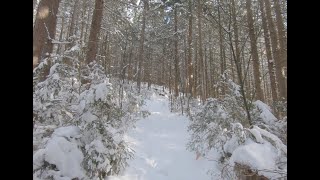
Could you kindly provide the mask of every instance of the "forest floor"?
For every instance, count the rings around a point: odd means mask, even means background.
[[[152,113],[148,117],[137,121],[135,128],[128,132],[124,137],[134,151],[134,158],[129,161],[129,165],[121,175],[116,177],[108,177],[107,180],[193,180],[197,179],[202,180],[208,180],[213,177],[207,172],[210,170],[214,172],[220,172],[217,167],[217,163],[201,157],[196,160],[196,154],[187,150],[186,145],[190,136],[187,130],[187,128],[189,121],[187,117],[177,113],[171,113],[169,109],[169,99],[165,96],[161,96],[157,93],[153,93],[150,99],[146,101],[145,109]],[[214,153],[210,155],[214,159],[215,154]]]

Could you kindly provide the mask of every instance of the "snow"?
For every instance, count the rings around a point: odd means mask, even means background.
[[[53,176],[60,177],[54,179],[71,179],[76,177],[80,178],[84,177],[83,170],[81,167],[81,163],[83,160],[83,154],[78,148],[77,144],[75,142],[71,142],[67,140],[76,137],[80,135],[80,129],[74,126],[68,126],[66,127],[62,127],[58,128],[53,132],[52,137],[48,142],[45,149],[40,149],[34,154],[33,158],[34,170],[45,162],[44,161],[48,162],[48,163],[56,165],[58,171],[50,171]]]
[[[71,178],[82,177],[84,176],[80,165],[83,159],[83,155],[81,151],[77,148],[77,145],[66,140],[65,138],[61,137],[54,137],[53,139],[49,140],[48,144],[45,150],[46,151],[45,156],[45,160],[51,164],[55,164],[60,171],[62,176],[70,177]]]
[[[103,144],[100,140],[95,140],[91,142],[89,146],[94,146],[95,148],[94,149],[99,153],[106,153],[107,151],[107,150]]]
[[[168,96],[162,96],[157,92],[152,92],[150,98],[146,100],[145,110],[149,111],[150,115],[144,119],[137,121],[135,128],[124,134],[119,133],[120,130],[112,127],[111,125],[107,127],[107,131],[111,133],[116,144],[124,139],[130,146],[128,150],[134,153],[133,159],[129,160],[129,166],[118,176],[111,176],[106,178],[106,180],[188,180],[200,179],[203,180],[216,179],[220,179],[221,168],[217,163],[219,154],[211,149],[207,157],[203,157],[197,158],[197,153],[186,150],[186,145],[190,139],[190,135],[187,130],[190,120],[185,116],[175,113],[170,112]],[[232,130],[236,133],[224,145],[224,151],[232,154],[229,161],[233,166],[235,162],[250,166],[251,169],[264,170],[269,171],[259,171],[259,174],[272,178],[277,175],[271,171],[277,170],[277,164],[280,158],[284,157],[286,161],[287,148],[278,137],[267,131],[256,126],[249,129],[244,128],[240,123],[232,123]],[[80,129],[75,126],[68,126],[55,129],[56,126],[35,126],[36,131],[35,135],[40,135],[49,129],[52,133],[51,138],[42,141],[47,146],[42,146],[33,154],[33,169],[36,170],[46,162],[56,165],[57,171],[51,170],[47,172],[57,180],[70,180],[74,178],[85,178],[84,170],[82,166],[84,157],[74,138],[80,138]],[[82,100],[73,108],[83,115],[80,117],[85,121],[89,123],[97,119],[97,117],[86,110],[86,104],[100,99],[104,100],[110,87],[107,81],[94,87],[95,91],[86,91],[81,94]],[[256,101],[255,104],[261,112],[260,116],[265,123],[272,124],[278,120],[272,115],[270,107],[260,101]],[[94,150],[101,154],[114,154],[115,152],[110,150],[103,145],[103,140],[98,138],[85,146],[86,150],[90,152]],[[107,160],[97,166],[109,170],[111,167],[108,160]],[[219,107],[216,112],[226,118],[228,117],[223,108]],[[255,138],[255,142],[248,137],[244,130],[248,130]],[[211,122],[208,129],[214,128],[219,124]],[[72,114],[66,111],[64,112],[72,119]],[[241,139],[246,139],[246,142],[239,143]],[[220,176],[219,177],[211,176],[212,174]]]
[[[81,100],[78,106],[78,113],[81,114],[84,110],[86,105],[86,101],[85,100]]]
[[[278,137],[269,132],[258,127],[254,125],[252,129],[247,129],[255,138],[258,143],[254,142],[248,138],[245,144],[238,147],[233,151],[229,162],[233,167],[236,162],[242,165],[247,165],[254,170],[258,170],[258,174],[263,175],[266,177],[273,179],[280,175],[279,171],[280,172],[286,173],[286,170],[279,170],[277,165],[279,161],[279,158],[284,160],[284,163],[286,160],[287,148]],[[231,146],[237,142],[230,142]],[[229,143],[227,142],[225,146]]]
[[[43,165],[44,161],[44,157],[45,151],[44,149],[39,149],[33,156],[33,170],[35,170],[39,168]]]
[[[230,163],[234,166],[235,161],[236,162],[243,165],[249,165],[251,169],[258,170],[268,170],[270,171],[259,171],[259,174],[263,175],[267,177],[271,177],[276,175],[270,172],[268,172],[274,170],[277,155],[276,153],[276,149],[268,143],[263,144],[251,143],[246,145],[238,147],[235,151],[234,151],[230,159]]]
[[[254,103],[258,108],[261,112],[260,116],[265,123],[270,124],[274,124],[275,121],[277,121],[277,119],[271,112],[271,108],[267,105],[261,101],[259,100],[255,101]]]
[[[258,143],[264,143],[264,141],[259,131],[260,130],[258,130],[254,128],[253,129],[249,129],[249,130],[251,133],[255,138]]]
[[[97,102],[100,98],[100,100],[104,100],[104,99],[108,92],[107,85],[107,83],[103,82],[105,83],[101,83],[97,85],[96,86],[95,99]]]
[[[50,76],[52,76],[56,69],[58,65],[59,67],[59,63],[57,63],[53,65],[50,69],[49,77]]]
[[[168,98],[154,93],[151,96],[150,100],[146,100],[146,108],[151,114],[147,118],[139,120],[136,125],[136,128],[125,134],[124,138],[129,144],[134,151],[135,155],[133,159],[129,161],[129,165],[125,171],[120,176],[111,176],[105,179],[108,180],[187,180],[193,180],[197,179],[206,180],[210,180],[211,178],[207,172],[212,169],[218,172],[215,161],[210,161],[205,158],[200,158],[196,161],[196,153],[186,150],[186,145],[190,136],[187,131],[187,127],[189,122],[188,118],[184,116],[170,112]],[[210,156],[215,156],[214,152],[210,152]]]
[[[224,151],[232,154],[233,152],[239,145],[237,136],[232,136],[232,138],[225,143],[223,149],[224,147]]]
[[[286,154],[287,154],[287,146],[283,144],[281,140],[276,136],[275,135],[270,133],[267,131],[260,128],[256,126],[254,126],[255,129],[259,131],[261,135],[266,137],[274,143],[277,148],[278,149],[279,149]],[[279,151],[278,153],[280,153]]]
[[[64,137],[69,138],[67,139],[73,138],[79,135],[80,133],[80,129],[78,127],[74,126],[69,126],[65,127],[61,127],[55,130],[53,134],[56,136]]]
[[[87,122],[88,123],[92,123],[90,122],[94,121],[98,119],[98,117],[92,114],[92,113],[88,111],[84,113],[81,118],[83,118],[81,119]]]

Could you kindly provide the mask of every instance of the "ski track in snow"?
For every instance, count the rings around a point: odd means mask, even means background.
[[[135,152],[134,158],[129,161],[129,165],[121,176],[108,177],[107,180],[210,180],[211,178],[207,172],[217,167],[215,161],[209,161],[206,159],[201,158],[196,161],[196,154],[185,149],[189,138],[189,133],[187,132],[188,118],[177,113],[171,113],[168,104],[168,98],[163,96],[158,96],[157,94],[153,94],[150,100],[146,100],[146,107],[151,114],[147,118],[139,120],[136,124],[136,128],[131,130],[125,137],[127,141]]]

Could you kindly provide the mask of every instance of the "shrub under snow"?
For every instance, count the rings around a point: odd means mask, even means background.
[[[127,145],[123,139],[123,135],[126,130],[132,126],[135,120],[135,116],[139,115],[139,108],[132,108],[132,106],[139,107],[143,102],[133,98],[130,93],[125,93],[121,99],[122,107],[119,104],[119,97],[118,90],[109,81],[104,72],[102,67],[97,64],[93,63],[85,67],[79,72],[79,68],[72,67],[64,64],[57,63],[51,67],[49,75],[45,81],[34,83],[34,134],[34,178],[62,180],[77,178],[80,179],[88,179],[103,178],[108,175],[118,174],[127,164],[127,159],[131,158],[131,152],[128,151]],[[82,79],[90,83],[84,84],[81,83]]]
[[[250,106],[250,110],[253,126],[249,127],[246,119],[244,107],[241,101],[241,96],[236,92],[240,90],[233,82],[228,81],[229,93],[222,99],[208,99],[203,107],[197,107],[198,110],[191,113],[189,129],[191,133],[191,138],[186,148],[206,156],[214,150],[220,154],[220,159],[216,160],[220,162],[222,177],[226,179],[237,179],[235,171],[239,165],[245,166],[257,174],[262,175],[270,179],[282,177],[286,177],[287,167],[287,147],[284,143],[283,133],[286,131],[286,121],[278,121],[276,117],[272,114],[269,106],[260,101],[253,102]]]

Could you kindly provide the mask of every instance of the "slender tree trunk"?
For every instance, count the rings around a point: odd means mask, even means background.
[[[203,70],[203,58],[202,41],[202,24],[201,20],[202,10],[202,6],[200,0],[197,0],[197,7],[198,25],[199,43],[199,71],[198,69],[199,74],[198,76],[200,81],[199,82],[201,86],[200,92],[201,94],[201,98],[203,101],[204,103],[204,98],[205,98],[203,90],[203,76],[202,78]]]
[[[194,53],[195,55],[194,60],[195,58],[194,63],[195,64],[194,71],[194,94],[195,98],[198,94],[197,91],[198,93],[198,77],[199,79],[198,74],[198,51],[197,53],[198,45],[198,38],[195,38],[197,39],[193,42],[195,42],[194,49],[195,53]]]
[[[165,71],[166,67],[166,62],[165,64],[166,56],[166,50],[165,41],[164,41],[162,50],[163,54],[162,63],[162,82],[163,86],[167,86],[166,80],[165,82],[167,76],[166,73],[168,71]]]
[[[84,41],[85,44],[88,40],[88,34],[90,33],[88,33],[90,29],[90,23],[87,23],[92,21],[92,19],[93,16],[90,10],[91,9],[90,6],[90,0],[87,5],[87,14],[85,22],[86,27],[85,25]]]
[[[98,48],[99,36],[102,19],[103,13],[103,4],[104,4],[103,0],[95,0],[95,6],[92,18],[92,20],[89,38],[87,54],[86,55],[86,63],[88,64],[93,61],[95,60]]]
[[[285,89],[285,80],[282,74],[281,63],[281,54],[278,48],[277,36],[276,31],[272,17],[271,10],[271,5],[269,0],[264,0],[266,11],[267,20],[270,33],[271,42],[271,46],[273,55],[274,62],[275,60],[276,78],[279,92],[278,97],[278,99],[283,98],[284,98],[286,93]]]
[[[147,66],[148,70],[147,77],[148,90],[150,90],[152,81],[152,75],[153,73],[151,72],[154,72],[152,68],[153,66],[152,61],[153,63],[152,49],[149,50],[148,67]]]
[[[271,49],[269,32],[268,30],[266,17],[264,9],[264,4],[263,0],[259,0],[260,4],[260,8],[262,20],[262,23],[264,34],[265,45],[266,49],[266,54],[268,63],[269,79],[270,77],[271,90],[272,98],[273,102],[277,102],[277,97],[276,84],[275,77],[274,66],[272,58],[272,54]]]
[[[209,87],[208,85],[210,82],[208,75],[208,68],[210,68],[209,64],[208,63],[207,50],[207,46],[205,49],[204,67],[204,72],[205,70],[204,77],[205,75],[204,79],[205,91],[204,96],[205,94],[204,100],[206,100],[209,95]]]
[[[62,41],[63,39],[64,24],[65,20],[64,16],[60,17],[62,18],[61,21],[62,25],[61,26],[59,38],[59,41]],[[62,50],[61,50],[63,45],[62,44],[58,44],[57,53],[58,54],[60,54]]]
[[[188,5],[189,9],[188,16],[188,69],[187,67],[188,75],[188,85],[189,91],[188,91],[192,97],[194,97],[194,93],[193,78],[193,72],[192,55],[192,0],[188,0]]]
[[[281,9],[279,2],[279,0],[274,0],[274,5],[276,17],[276,23],[278,31],[277,30],[278,34],[280,49],[280,61],[279,65],[282,73],[282,76],[281,77],[284,85],[281,87],[280,92],[281,97],[285,99],[286,101],[287,97],[287,89],[286,85],[287,69],[287,45],[286,36]]]
[[[174,34],[175,32],[174,39],[174,60],[175,76],[175,96],[176,98],[179,94],[179,71],[178,67],[179,69],[178,54],[178,43],[177,26],[178,21],[177,17],[178,19],[177,12],[177,6],[175,6],[174,9]]]
[[[216,97],[215,82],[215,72],[214,61],[213,48],[211,44],[210,43],[209,58],[210,67],[211,81],[210,79],[211,83],[210,83],[211,85],[210,86],[211,90],[210,93],[211,91],[210,96],[212,97]],[[210,33],[210,40],[212,43],[212,33]]]
[[[148,4],[148,0],[143,0],[144,4],[143,11],[142,22],[142,26],[140,38],[140,46],[138,60],[138,74],[137,81],[138,93],[140,93],[141,85],[141,77],[142,63],[145,61],[143,60],[144,54],[144,41],[145,31],[146,15],[147,8]]]
[[[249,33],[251,49],[252,58],[254,75],[254,79],[255,83],[254,82],[256,94],[256,99],[263,101],[264,101],[264,97],[263,92],[261,86],[261,79],[260,81],[261,76],[259,68],[259,58],[257,48],[256,35],[255,35],[253,19],[252,15],[252,11],[251,0],[246,0],[247,19],[248,23]]]
[[[244,84],[244,80],[242,74],[241,68],[240,59],[237,58],[233,45],[232,39],[232,35],[230,31],[228,34],[229,35],[230,47],[232,53],[236,68],[236,71],[238,75],[238,79],[240,86],[240,92],[242,96],[242,97],[248,120],[248,124],[251,126],[252,125],[252,121],[251,118],[249,105],[247,99],[247,97],[245,93]]]
[[[133,80],[132,75],[132,62],[133,48],[133,44],[134,46],[133,42],[133,40],[130,48],[129,60],[128,73],[128,79],[129,81]]]
[[[87,7],[87,0],[83,0],[82,3],[82,10],[81,14],[82,18],[80,19],[82,19],[81,23],[81,27],[80,40],[81,48],[82,46],[83,45],[85,41],[84,37],[85,35],[84,36],[85,32],[85,28],[86,24],[85,23]]]
[[[223,43],[223,42],[222,25],[220,13],[220,3],[218,3],[218,15],[219,31],[219,42],[220,58],[220,74],[223,75],[225,70],[224,63],[224,57],[225,51]],[[220,95],[224,95],[225,93],[225,89],[224,84],[221,88],[221,92]]]
[[[237,12],[236,14],[236,8],[235,1],[233,0],[231,0],[232,4],[232,17],[234,33],[235,45],[235,54],[236,62],[237,60],[240,64],[241,63],[240,59],[240,55],[239,40],[239,35],[237,21],[238,23],[236,16]],[[240,65],[239,67],[240,73],[242,73],[242,70]],[[239,81],[238,83],[240,83]]]
[[[71,20],[68,32],[67,39],[75,34],[75,26],[78,16],[78,8],[79,0],[75,0],[73,7]],[[69,49],[75,44],[71,43],[66,45],[66,49]]]

